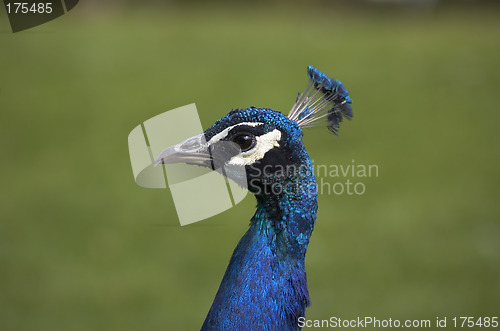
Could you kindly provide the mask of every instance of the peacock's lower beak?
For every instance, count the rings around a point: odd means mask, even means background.
[[[184,163],[210,167],[212,159],[204,134],[203,133],[187,139],[179,144],[169,147],[161,152],[155,161],[155,166],[162,163],[164,164],[173,163]]]

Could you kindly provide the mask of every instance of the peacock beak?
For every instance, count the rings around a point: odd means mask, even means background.
[[[155,161],[154,165],[174,163],[182,163],[193,164],[202,166],[211,167],[211,162],[212,158],[204,134],[203,133],[187,139],[179,144],[169,147],[161,152]]]

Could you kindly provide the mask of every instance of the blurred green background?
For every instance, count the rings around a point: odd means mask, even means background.
[[[366,184],[365,195],[321,195],[319,215],[306,260],[312,306],[306,311],[309,319],[376,317],[380,319],[430,319],[459,316],[500,316],[500,244],[499,171],[500,7],[491,5],[441,3],[436,6],[338,5],[315,1],[309,6],[276,2],[269,4],[207,4],[133,5],[81,3],[65,16],[24,32],[12,34],[4,10],[0,10],[0,149],[1,153],[0,266],[0,330],[199,330],[212,302],[234,247],[247,228],[256,201],[249,194],[241,204],[208,220],[180,228],[169,190],[140,189],[133,181],[126,138],[133,127],[157,114],[195,101],[205,128],[233,108],[263,105],[286,113],[307,82],[306,67],[309,63],[343,81],[353,97],[355,118],[342,126],[339,138],[320,128],[305,131],[305,143],[316,164],[378,164],[379,177],[353,180]],[[344,179],[324,178],[332,183]]]

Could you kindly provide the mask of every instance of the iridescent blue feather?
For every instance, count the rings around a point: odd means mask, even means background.
[[[304,316],[306,307],[310,304],[308,291],[304,259],[316,218],[317,206],[317,196],[316,183],[311,160],[302,142],[302,130],[296,122],[290,120],[284,115],[271,109],[250,107],[246,109],[234,110],[204,132],[207,142],[222,129],[239,123],[250,122],[266,123],[263,127],[265,132],[277,129],[284,133],[278,147],[268,152],[260,165],[268,168],[272,166],[285,166],[295,170],[282,175],[271,175],[260,177],[259,181],[263,186],[286,187],[281,193],[268,192],[264,189],[255,191],[249,184],[249,189],[257,197],[257,209],[251,221],[250,227],[236,247],[211,308],[201,330],[299,330],[298,318]],[[247,172],[247,176],[255,176],[251,169],[258,169],[259,164],[253,164]],[[259,170],[257,174],[265,173]]]

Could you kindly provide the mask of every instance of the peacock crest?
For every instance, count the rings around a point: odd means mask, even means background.
[[[351,105],[352,101],[349,94],[340,81],[331,78],[309,64],[308,69],[309,82],[303,92],[299,93],[295,103],[288,115],[289,119],[297,122],[301,128],[305,128],[319,126],[327,126],[332,133],[337,134],[339,127],[344,117],[350,120],[353,116]]]

